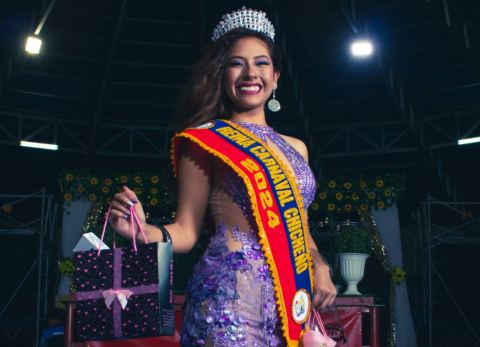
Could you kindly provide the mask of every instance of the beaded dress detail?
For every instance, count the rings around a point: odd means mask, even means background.
[[[209,197],[209,208],[216,227],[206,251],[195,267],[192,279],[189,282],[181,335],[182,346],[285,346],[285,341],[282,335],[276,305],[272,278],[260,246],[247,192],[243,182],[234,171],[218,160],[213,159],[211,174],[212,184]],[[291,171],[296,180],[306,209],[312,203],[315,193],[315,181],[313,173],[304,159],[286,140],[269,126],[242,122],[234,123],[251,131],[271,148]]]

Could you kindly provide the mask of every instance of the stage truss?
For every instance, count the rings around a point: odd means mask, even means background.
[[[24,275],[17,284],[5,303],[0,304],[0,332],[12,342],[16,340],[25,329],[28,322],[28,317],[16,322],[9,315],[12,307],[19,298],[19,293],[25,286],[27,282],[33,278],[36,283],[36,288],[31,288],[32,294],[35,298],[35,308],[31,308],[35,324],[35,346],[38,346],[38,339],[40,332],[40,321],[46,317],[48,306],[48,295],[52,289],[49,283],[55,232],[57,223],[57,205],[53,195],[43,189],[33,194],[0,194],[0,236],[36,238],[37,253],[29,267],[24,271]]]
[[[458,296],[453,293],[448,282],[439,270],[435,247],[448,244],[463,245],[480,245],[480,202],[443,202],[428,196],[415,213],[416,231],[416,254],[414,264],[414,273],[418,274],[418,288],[415,299],[418,311],[422,313],[422,325],[427,328],[426,339],[429,347],[433,346],[434,325],[444,324],[445,331],[450,339],[451,346],[480,346],[480,340],[479,333],[465,313],[465,308],[459,303]],[[432,313],[436,310],[435,303],[439,288],[444,291],[456,310],[450,314],[462,321],[463,331],[456,331],[448,326],[448,322],[443,322]]]

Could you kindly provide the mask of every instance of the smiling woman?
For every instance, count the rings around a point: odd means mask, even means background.
[[[184,346],[278,346],[283,345],[298,346],[305,326],[305,317],[314,305],[325,307],[333,304],[336,294],[328,268],[319,253],[308,229],[306,211],[315,194],[315,179],[308,165],[308,154],[304,143],[297,139],[279,134],[266,124],[265,106],[277,85],[280,75],[280,56],[274,42],[273,26],[263,12],[243,9],[225,16],[214,32],[214,39],[193,69],[191,79],[185,90],[180,106],[180,131],[173,139],[172,151],[173,167],[178,180],[178,203],[174,223],[159,227],[147,223],[141,203],[133,191],[126,187],[113,198],[110,224],[122,235],[129,236],[129,207],[133,206],[150,242],[167,241],[169,234],[175,252],[188,252],[197,243],[207,209],[212,223],[210,243],[196,266],[188,287],[181,337]]]
[[[227,80],[236,75],[237,78],[243,78],[244,87],[251,87],[252,83],[257,84],[263,89],[264,103],[271,94],[273,87],[276,87],[281,68],[281,54],[279,49],[270,38],[256,31],[241,27],[237,27],[220,37],[208,46],[193,67],[191,77],[181,96],[177,111],[177,129],[182,130],[190,126],[196,126],[214,118],[230,118],[235,108],[229,96],[234,95],[231,87],[227,88]],[[272,75],[270,79],[274,80],[274,85],[267,90],[260,80],[260,76],[245,76],[245,74],[259,72],[250,69],[269,70]],[[255,45],[261,50],[252,53],[254,48],[242,41],[250,42],[255,41]],[[237,55],[243,54],[251,56]]]

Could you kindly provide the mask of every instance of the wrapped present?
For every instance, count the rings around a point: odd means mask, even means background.
[[[74,253],[75,270],[73,280],[76,291],[75,318],[75,340],[109,340],[123,338],[133,338],[164,335],[173,335],[175,331],[175,321],[173,309],[172,281],[173,277],[173,258],[172,245],[168,243],[151,243],[133,248],[127,247],[102,250],[98,255],[97,250],[92,250]]]

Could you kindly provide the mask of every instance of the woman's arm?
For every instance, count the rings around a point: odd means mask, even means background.
[[[313,260],[314,278],[315,285],[313,302],[315,306],[320,306],[323,308],[333,304],[337,294],[336,289],[331,279],[329,266],[324,261],[309,231],[307,231],[307,245]]]
[[[178,202],[174,222],[164,226],[170,234],[174,252],[179,253],[185,253],[191,250],[198,240],[207,206],[210,187],[210,177],[211,173],[210,162],[207,155],[196,145],[187,142],[184,152],[180,158],[177,172],[178,186]],[[115,195],[112,206],[110,223],[119,233],[126,237],[130,237],[129,232],[128,208],[126,206],[133,205],[138,218],[146,235],[148,242],[164,242],[161,230],[154,225],[146,223],[143,208],[133,191],[124,186],[123,191]],[[143,236],[138,233],[136,238],[140,242],[144,242]]]
[[[336,289],[332,282],[330,274],[330,268],[325,262],[318,249],[309,231],[306,232],[307,244],[313,261],[315,285],[313,302],[315,306],[327,307],[334,303],[336,295]],[[285,136],[284,137],[304,158],[308,164],[308,151],[306,145],[300,140],[293,137]]]

